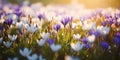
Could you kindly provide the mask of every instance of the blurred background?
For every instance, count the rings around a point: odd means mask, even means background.
[[[31,4],[32,3],[40,2],[44,4],[44,5],[51,4],[71,4],[71,1],[78,1],[76,2],[82,4],[87,8],[106,8],[111,7],[116,8],[120,8],[120,0],[29,0]],[[15,4],[18,3],[20,4],[21,3],[26,0],[2,0],[0,1],[5,1],[10,2],[14,4],[15,2]]]

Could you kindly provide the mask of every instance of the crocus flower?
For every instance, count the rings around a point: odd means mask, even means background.
[[[58,32],[59,28],[60,30],[60,25],[57,24],[52,27]]]
[[[83,48],[83,44],[82,44],[79,42],[75,43],[72,43],[70,44],[72,49],[77,52],[81,50]]]
[[[44,45],[46,40],[42,39],[38,40],[37,41],[37,42],[39,46],[43,46]]]
[[[28,24],[28,17],[21,17],[20,20],[22,23]]]
[[[109,44],[106,42],[100,42],[100,46],[101,48],[106,50],[107,49],[109,48]]]
[[[101,22],[101,25],[106,26],[107,22]]]
[[[48,33],[43,32],[42,31],[41,36],[44,40],[47,40],[49,38],[50,34],[51,33],[46,32]]]
[[[72,20],[72,18],[70,17],[65,17],[67,18],[63,18],[61,21],[61,22],[64,26],[65,27],[68,23],[68,22]]]
[[[4,22],[5,24],[10,25],[12,24],[12,19],[6,19]]]
[[[95,35],[97,38],[99,36],[99,32],[92,30],[90,31],[89,32],[90,35]]]
[[[88,41],[88,42],[93,43],[94,42],[96,37],[94,36],[96,35],[91,35],[87,37]]]
[[[3,37],[0,38],[0,43],[2,43],[3,39]]]
[[[41,19],[45,18],[44,15],[40,14],[39,13],[38,18]]]
[[[10,47],[12,44],[12,42],[8,41],[7,42],[3,41],[4,46],[8,48],[10,48]]]
[[[32,56],[27,56],[28,60],[37,60],[38,57],[37,54],[32,54]]]
[[[102,35],[107,35],[109,33],[110,29],[110,27],[98,26],[97,27],[97,31]]]
[[[70,56],[65,56],[65,60],[80,60],[78,57]]]
[[[118,46],[120,46],[120,33],[116,33],[114,37],[113,38],[113,42]]]
[[[79,40],[81,36],[80,34],[73,34],[73,37],[75,40]]]
[[[19,22],[17,22],[16,25],[17,28],[22,29],[24,24],[25,23]]]
[[[22,12],[18,11],[15,11],[14,14],[16,14],[19,18],[21,16]]]
[[[90,45],[86,44],[83,44],[83,47],[86,49],[90,48]]]
[[[82,43],[87,44],[88,41],[86,40],[88,40],[87,37],[84,37],[81,39]]]
[[[8,60],[18,60],[18,58],[16,57],[12,58],[8,58]]]
[[[12,58],[8,58],[8,60],[18,60],[18,58],[16,57]]]
[[[95,30],[96,28],[96,22],[90,22],[85,20],[83,23],[82,29],[85,30]]]
[[[21,55],[26,57],[30,55],[32,51],[32,50],[27,49],[29,48],[24,48],[24,50],[22,50],[20,49],[19,51]]]
[[[15,41],[17,39],[17,35],[8,35],[8,37],[11,41]]]
[[[43,55],[40,55],[39,58],[39,60],[47,60],[41,56]]]
[[[120,17],[118,20],[117,18],[117,23],[120,24]]]
[[[59,44],[51,44],[50,47],[53,52],[56,52],[61,49],[61,45]]]
[[[28,24],[25,26],[28,32],[33,33],[36,31],[37,31],[38,28],[37,27],[33,25],[28,25]]]
[[[2,25],[0,25],[0,30],[3,30],[4,28],[4,26]]]
[[[54,43],[54,39],[47,39],[47,43],[50,45]]]

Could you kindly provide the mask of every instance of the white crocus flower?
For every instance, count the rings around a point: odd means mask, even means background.
[[[21,55],[26,57],[30,55],[32,51],[32,50],[27,49],[29,48],[24,48],[23,52],[21,49],[19,51]]]
[[[48,33],[43,32],[41,35],[41,37],[45,40],[47,40],[49,38],[50,34],[51,33],[46,32]]]
[[[120,18],[116,20],[118,21],[117,22],[120,24]]]
[[[79,58],[71,56],[65,56],[65,60],[81,60]]]
[[[46,40],[42,39],[38,40],[37,41],[37,42],[39,46],[43,46],[44,45]]]
[[[39,60],[47,60],[43,58],[41,54],[39,57]]]
[[[55,44],[51,44],[50,47],[52,51],[56,52],[61,49],[61,45],[60,44],[56,44],[55,46]]]
[[[0,38],[0,43],[2,43],[3,39],[3,37]]]
[[[16,24],[18,20],[18,16],[14,14],[12,14],[13,25],[14,24]]]
[[[11,41],[15,41],[17,39],[17,35],[8,35],[8,37]]]
[[[88,42],[93,43],[95,40],[95,35],[90,35],[92,36],[88,36],[87,40],[88,38]]]
[[[73,38],[76,40],[79,40],[81,36],[82,35],[77,34],[73,34]]]
[[[17,28],[22,29],[24,24],[21,22],[17,22],[16,25]]]
[[[33,25],[28,25],[28,24],[25,26],[28,32],[33,33],[39,29],[37,27]]]
[[[8,60],[18,60],[18,58],[16,57],[12,58],[8,58]]]
[[[22,23],[27,24],[28,22],[28,17],[21,17],[20,20]]]
[[[75,23],[72,23],[72,28],[76,28],[74,27],[79,26]]]
[[[32,56],[27,56],[28,60],[37,60],[38,57],[37,54],[32,54]]]
[[[109,33],[110,29],[110,27],[98,26],[97,27],[97,31],[102,35],[107,35]]]
[[[95,22],[91,22],[85,21],[83,23],[82,29],[85,30],[89,30],[94,29],[95,31],[96,27],[96,23]]]
[[[78,52],[79,51],[83,48],[83,44],[82,44],[79,42],[75,43],[71,43],[71,47],[74,51]]]
[[[12,42],[8,41],[7,42],[3,41],[4,46],[8,48],[12,45]]]

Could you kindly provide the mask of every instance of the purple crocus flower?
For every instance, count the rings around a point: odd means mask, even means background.
[[[3,30],[4,28],[4,26],[2,25],[0,25],[0,30]]]
[[[116,18],[120,18],[120,13],[116,13],[115,16]]]
[[[95,35],[97,38],[99,36],[99,32],[92,30],[90,31],[89,32],[90,35]]]
[[[12,19],[6,19],[4,22],[5,24],[10,25],[12,24]]]
[[[114,37],[113,38],[113,42],[118,46],[120,46],[120,33],[116,33]]]
[[[90,48],[90,45],[86,44],[85,44],[82,46],[86,49]]]
[[[44,18],[44,15],[43,14],[39,14],[38,17],[40,19]]]
[[[109,44],[106,42],[100,42],[100,47],[103,49],[107,50],[109,48]]]
[[[88,41],[86,40],[88,40],[87,37],[83,37],[81,40],[82,43],[87,44]]]
[[[105,22],[101,22],[101,25],[106,26],[107,22],[103,21]]]
[[[54,39],[47,39],[47,43],[50,45],[54,43]]]
[[[67,18],[63,18],[61,21],[61,22],[64,26],[65,27],[68,23],[68,22],[72,20],[72,17],[65,17]]]
[[[19,18],[21,16],[22,12],[21,12],[18,10],[17,10],[13,13],[16,14]]]
[[[61,26],[57,24],[52,27],[58,32],[58,30],[59,30]]]

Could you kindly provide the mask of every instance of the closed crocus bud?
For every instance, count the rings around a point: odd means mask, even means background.
[[[61,22],[64,26],[65,27],[68,23],[71,19],[72,21],[72,18],[70,17],[66,17],[67,18],[63,18],[61,21]]]
[[[44,15],[40,14],[38,16],[39,19],[44,19],[45,18]]]
[[[52,27],[58,32],[59,28],[60,30],[60,25],[57,24]]]

